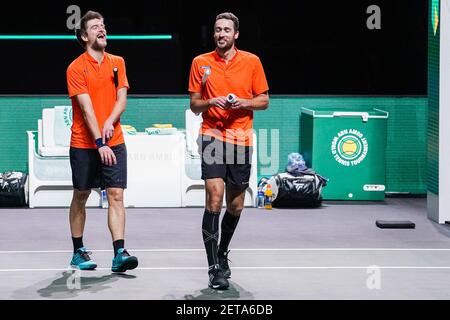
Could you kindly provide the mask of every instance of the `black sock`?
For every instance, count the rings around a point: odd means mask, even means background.
[[[219,227],[219,222],[220,212],[212,212],[205,209],[203,218],[202,227],[202,231],[203,239],[207,255],[208,263],[209,267],[218,264],[217,252],[217,248],[219,233],[218,231]]]
[[[76,238],[72,237],[73,246],[74,250],[74,253],[76,253],[76,251],[80,248],[84,247],[82,238],[84,237],[80,237]]]
[[[240,218],[240,215],[233,215],[227,211],[226,211],[222,220],[221,225],[221,234],[219,248],[219,255],[222,255],[228,251],[228,247],[231,240]]]
[[[124,239],[121,239],[117,240],[113,242],[114,252],[114,256],[116,256],[118,252],[119,249],[124,248]]]

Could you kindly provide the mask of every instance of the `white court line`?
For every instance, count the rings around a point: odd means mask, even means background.
[[[230,249],[233,251],[450,251],[450,248],[237,248],[235,249]],[[200,249],[127,249],[131,252],[197,252],[202,252],[206,250],[202,248]],[[16,254],[39,253],[72,253],[72,250],[28,250],[26,251],[0,251],[0,254]],[[101,249],[97,250],[88,250],[94,252],[111,252],[113,249]]]
[[[374,268],[375,266],[300,266],[285,267],[281,266],[277,267],[263,267],[251,266],[249,267],[233,267],[233,270],[318,270],[330,270],[361,269],[366,270],[370,268]],[[182,270],[207,270],[206,267],[145,267],[133,269],[137,271],[150,271],[167,270],[171,271]],[[48,269],[0,269],[0,272],[34,272],[59,271],[76,272],[78,269],[62,268],[52,268]],[[376,266],[376,267],[380,269],[402,270],[407,269],[443,269],[445,270],[450,269],[450,266],[446,267],[422,266]],[[111,271],[111,268],[96,268],[95,271],[80,271],[85,274],[94,273],[96,271]]]

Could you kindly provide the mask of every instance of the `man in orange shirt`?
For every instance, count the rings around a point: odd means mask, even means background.
[[[120,117],[126,106],[128,85],[124,59],[105,52],[107,35],[102,15],[96,12],[89,11],[82,18],[76,33],[78,41],[82,44],[86,51],[71,63],[67,70],[67,80],[69,95],[72,101],[73,119],[70,152],[70,159],[74,191],[70,209],[70,223],[74,253],[70,264],[82,270],[92,270],[98,266],[90,259],[88,250],[84,247],[82,238],[84,230],[86,215],[85,205],[92,188],[106,188],[109,205],[108,212],[108,225],[112,236],[114,251],[112,266],[112,272],[123,272],[137,267],[138,261],[136,257],[130,255],[124,248],[125,218],[125,212],[123,200],[123,194],[127,184],[127,152],[120,123]]]
[[[203,121],[198,141],[202,152],[202,177],[205,181],[206,202],[202,226],[202,233],[209,266],[209,287],[215,289],[226,289],[230,286],[227,279],[232,275],[228,263],[228,247],[237,225],[244,206],[245,191],[249,184],[251,167],[253,111],[267,109],[269,103],[268,86],[262,65],[258,57],[248,52],[237,50],[235,42],[239,35],[239,20],[233,13],[221,13],[216,18],[214,30],[215,51],[197,56],[192,63],[189,84],[191,110],[197,114],[202,113]],[[219,231],[219,218],[222,207],[225,188],[226,188],[226,211],[221,223],[220,243],[218,245]]]

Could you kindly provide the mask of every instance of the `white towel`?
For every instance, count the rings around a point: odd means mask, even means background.
[[[148,135],[173,135],[177,133],[177,128],[161,128],[149,127],[151,128],[146,128],[145,131]]]

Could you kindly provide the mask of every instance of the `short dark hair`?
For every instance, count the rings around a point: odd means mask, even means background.
[[[75,31],[76,37],[78,41],[85,49],[86,45],[86,44],[81,37],[81,36],[85,36],[87,34],[86,30],[87,32],[86,26],[88,21],[95,19],[103,19],[103,17],[100,13],[93,11],[88,11],[80,20],[79,24],[76,27]]]
[[[236,32],[239,31],[239,20],[237,17],[237,16],[230,12],[224,12],[226,13],[222,13],[218,15],[217,14],[216,21],[220,19],[225,19],[232,20],[234,24],[234,28]]]

